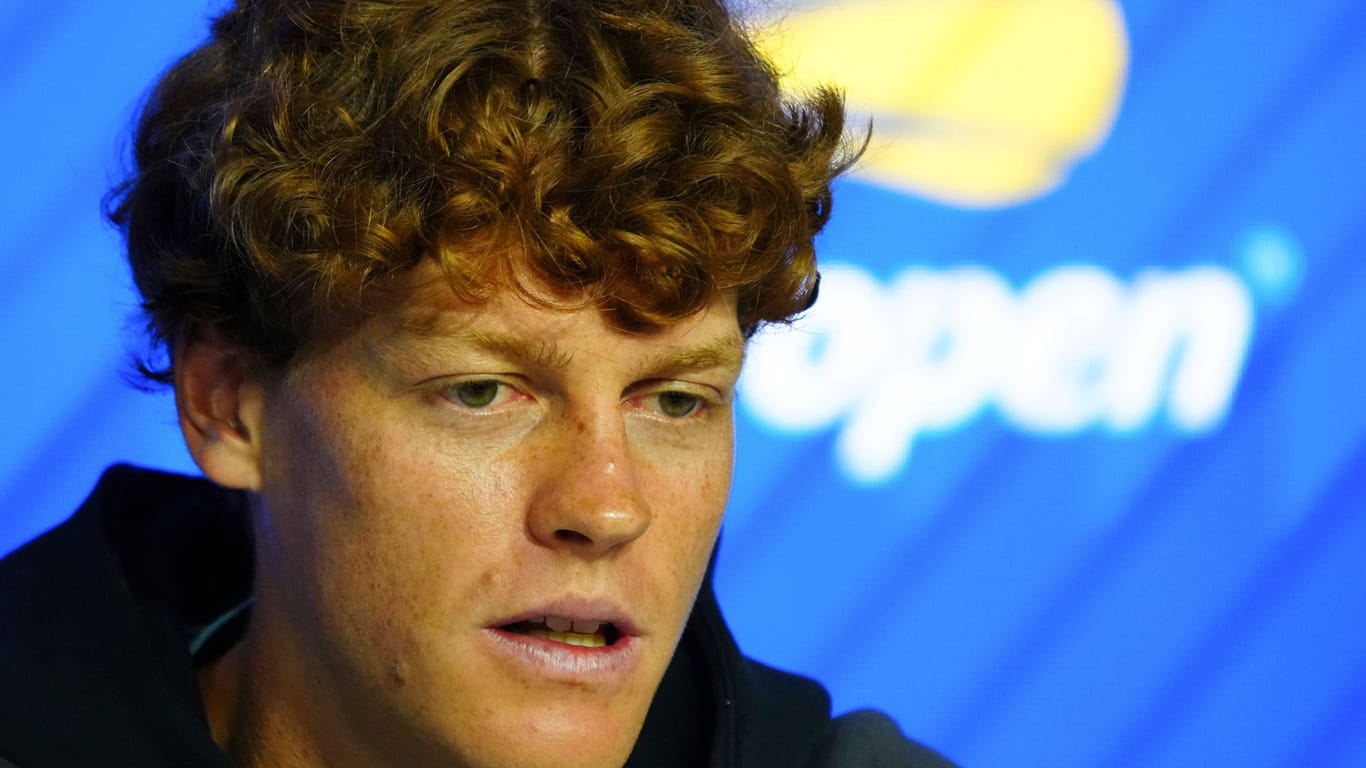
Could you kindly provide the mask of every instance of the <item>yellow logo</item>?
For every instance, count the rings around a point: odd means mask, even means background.
[[[951,205],[970,208],[996,208],[1023,203],[1058,188],[1076,163],[1094,151],[1108,135],[1122,98],[1130,53],[1123,15],[1115,0],[868,0],[833,4],[789,14],[760,37],[791,90],[828,82],[845,88],[853,113],[873,117],[875,139],[857,172],[869,180]]]

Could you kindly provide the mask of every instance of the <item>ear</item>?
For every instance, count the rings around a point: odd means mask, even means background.
[[[209,479],[223,486],[259,491],[261,486],[260,449],[265,392],[239,348],[214,328],[200,327],[180,344],[174,357],[174,387],[180,427],[192,458]]]

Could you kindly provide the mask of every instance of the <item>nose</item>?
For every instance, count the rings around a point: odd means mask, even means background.
[[[620,412],[614,409],[595,417],[571,419],[558,431],[538,474],[543,478],[527,512],[530,535],[542,545],[591,560],[608,555],[642,535],[650,525],[652,512],[640,485],[640,476]]]

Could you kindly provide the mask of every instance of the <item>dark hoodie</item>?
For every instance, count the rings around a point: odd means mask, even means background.
[[[198,644],[205,628],[243,603],[251,588],[252,554],[244,496],[197,479],[118,465],[108,470],[93,493],[71,519],[0,561],[0,768],[201,768],[231,768],[231,762],[211,739],[193,670],[229,648],[246,627],[246,611]],[[628,767],[821,768],[828,766],[942,768],[952,764],[902,736],[893,722],[881,714],[862,711],[831,720],[827,692],[816,682],[769,668],[742,656],[721,616],[708,578],[654,701]]]

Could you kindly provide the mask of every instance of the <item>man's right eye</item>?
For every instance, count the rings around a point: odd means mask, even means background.
[[[460,382],[443,390],[443,397],[459,405],[473,409],[480,409],[487,408],[507,398],[506,385],[496,380],[485,379]]]

